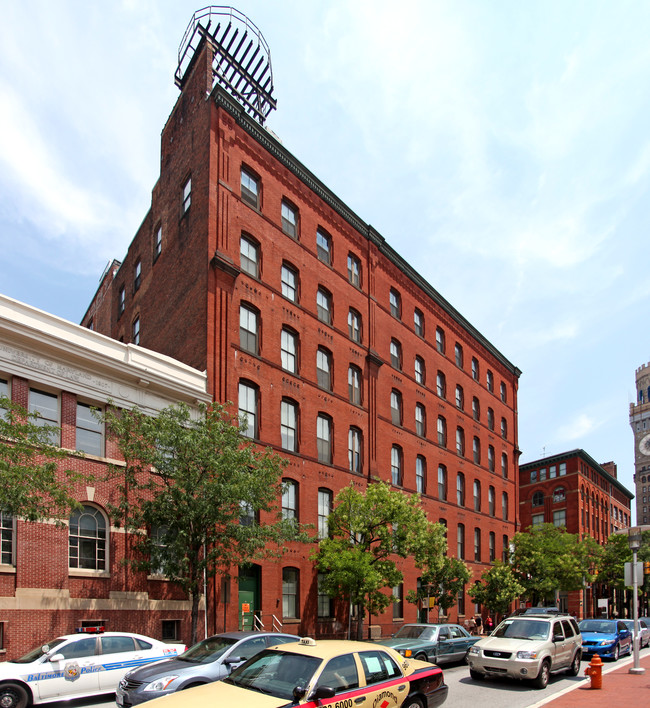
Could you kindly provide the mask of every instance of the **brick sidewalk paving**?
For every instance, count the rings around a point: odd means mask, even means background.
[[[645,669],[645,674],[630,674],[629,670],[633,665],[632,657],[614,664],[605,662],[602,683],[602,689],[590,689],[591,681],[587,676],[584,681],[563,691],[555,696],[542,700],[529,708],[536,708],[543,705],[552,708],[611,708],[618,705],[639,708],[650,705],[650,653],[644,652],[645,655],[640,658],[640,666]],[[583,661],[581,667],[580,676],[584,676],[584,671],[589,662]]]

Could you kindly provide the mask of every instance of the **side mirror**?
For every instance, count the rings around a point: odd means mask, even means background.
[[[48,658],[50,662],[59,662],[64,660],[64,656],[59,653],[55,654]]]
[[[230,667],[234,664],[240,663],[244,661],[245,659],[244,657],[236,656],[229,656],[225,658],[224,657],[223,664]]]
[[[564,635],[560,634],[555,634],[553,637],[553,642],[555,643],[564,641]]]
[[[305,695],[307,691],[306,687],[298,685],[293,690],[293,694],[294,702],[298,703]]]
[[[334,688],[327,686],[320,686],[312,693],[311,699],[316,700],[320,700],[324,699],[333,698],[336,692]]]

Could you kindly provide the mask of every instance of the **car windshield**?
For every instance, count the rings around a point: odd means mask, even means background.
[[[287,701],[292,701],[294,688],[298,686],[307,688],[322,661],[318,658],[285,652],[278,650],[265,650],[250,659],[231,673],[224,681],[230,684],[277,697]]]
[[[65,638],[58,638],[51,641],[32,650],[20,658],[19,659],[15,659],[13,663],[30,663],[35,661],[40,657],[65,641]]]
[[[598,620],[583,620],[579,625],[581,632],[605,633],[608,634],[616,633],[616,621]]]
[[[177,657],[180,660],[195,663],[200,663],[205,664],[214,662],[224,654],[224,652],[240,640],[239,639],[215,636],[206,639],[194,645]]]
[[[550,622],[538,621],[518,617],[507,619],[501,623],[493,633],[492,636],[513,639],[542,640],[548,639],[549,634]]]
[[[436,631],[432,628],[423,627],[411,625],[405,625],[398,630],[398,631],[393,637],[401,639],[418,639],[427,640],[432,638],[435,632]]]

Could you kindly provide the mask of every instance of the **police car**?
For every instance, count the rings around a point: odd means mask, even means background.
[[[0,708],[24,708],[28,705],[115,692],[118,683],[127,671],[135,667],[176,656],[186,650],[186,646],[182,644],[167,644],[155,639],[136,634],[117,632],[103,632],[102,628],[84,628],[76,634],[61,636],[31,651],[21,658],[11,662],[0,662]]]
[[[182,691],[148,702],[148,708],[187,708],[188,704],[195,708],[214,708],[218,706],[244,706],[248,708],[285,708],[289,706],[345,708],[355,708],[360,705],[370,708],[435,708],[445,701],[448,691],[441,668],[428,662],[404,658],[393,649],[368,643],[339,640],[318,640],[304,638],[297,642],[280,645],[264,650],[244,663],[223,680]]]

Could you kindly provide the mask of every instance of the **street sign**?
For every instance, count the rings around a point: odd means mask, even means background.
[[[633,587],[632,569],[633,563],[631,562],[626,562],[624,565],[624,582],[627,587]],[[644,580],[643,573],[643,562],[636,562],[636,576],[637,586],[641,586]]]

